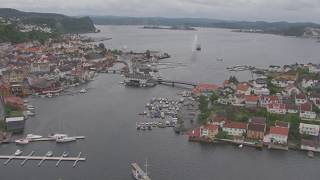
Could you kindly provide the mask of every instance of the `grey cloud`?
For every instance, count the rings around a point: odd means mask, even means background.
[[[130,16],[154,16],[177,17],[199,17],[216,18],[242,20],[268,20],[275,21],[279,20],[298,21],[309,21],[320,22],[320,0],[0,0],[1,7],[7,7],[16,8],[21,10],[45,12],[53,12],[62,13],[70,15],[107,15]]]

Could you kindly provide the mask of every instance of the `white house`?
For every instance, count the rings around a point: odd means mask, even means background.
[[[273,65],[270,65],[268,69],[269,71],[276,72],[281,72],[284,70],[280,67],[282,66]]]
[[[261,88],[256,87],[253,89],[254,93],[254,94],[259,95],[270,95],[270,90],[268,88],[260,87]]]
[[[301,85],[303,88],[307,88],[315,86],[319,81],[320,80],[314,79],[303,78],[302,83],[301,81]]]
[[[300,123],[299,128],[299,130],[300,134],[304,134],[313,136],[317,136],[319,135],[319,131],[320,129],[319,125],[310,124]]]
[[[224,129],[222,130],[228,133],[228,135],[237,136],[243,136],[244,133],[246,133],[247,125],[246,123],[238,122],[231,122],[224,124],[224,125],[222,129]]]
[[[263,141],[267,143],[272,143],[283,144],[287,144],[289,129],[288,127],[272,127],[270,128],[270,132],[269,134],[265,136]]]
[[[314,73],[319,73],[320,71],[320,64],[316,65],[309,66],[309,72]]]

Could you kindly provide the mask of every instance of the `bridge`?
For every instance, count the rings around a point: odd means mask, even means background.
[[[199,84],[198,83],[192,82],[182,81],[170,80],[160,79],[155,80],[160,84],[172,84],[170,85],[175,86],[177,84],[182,85],[186,85],[195,87]]]

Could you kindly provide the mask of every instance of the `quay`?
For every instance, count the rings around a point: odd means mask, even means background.
[[[20,165],[22,166],[29,160],[38,160],[40,161],[38,165],[39,166],[45,161],[57,161],[56,166],[58,166],[61,161],[74,161],[73,167],[75,167],[78,162],[81,161],[86,161],[86,159],[85,157],[81,157],[81,151],[77,157],[63,157],[63,155],[62,155],[58,157],[39,156],[33,156],[34,152],[33,150],[29,155],[23,156],[7,155],[9,156],[4,155],[0,155],[0,159],[5,159],[7,160],[3,163],[6,165],[12,160],[23,160]]]

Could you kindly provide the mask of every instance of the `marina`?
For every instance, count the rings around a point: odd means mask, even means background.
[[[0,159],[6,159],[6,160],[3,165],[7,165],[10,161],[15,160],[24,160],[19,164],[22,166],[29,160],[37,160],[39,161],[38,166],[39,166],[46,161],[57,161],[56,166],[58,166],[60,162],[65,161],[73,161],[73,167],[77,167],[76,166],[79,161],[86,161],[86,159],[85,157],[81,157],[81,152],[75,157],[70,157],[66,156],[66,152],[65,152],[60,156],[53,156],[53,152],[51,151],[47,152],[45,156],[33,156],[35,152],[36,151],[30,151],[32,152],[25,156],[20,155],[22,154],[22,151],[18,150],[12,155],[0,155]]]

